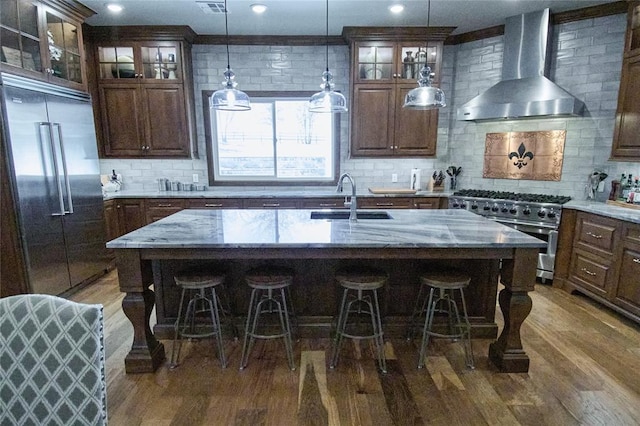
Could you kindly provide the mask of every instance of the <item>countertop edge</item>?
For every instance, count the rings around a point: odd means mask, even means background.
[[[588,201],[571,201],[563,205],[563,209],[572,209],[580,211],[599,215],[611,218],[630,222],[640,224],[640,210],[638,210],[612,205],[600,202]]]

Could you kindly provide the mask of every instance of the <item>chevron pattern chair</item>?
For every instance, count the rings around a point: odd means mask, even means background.
[[[32,294],[0,298],[0,424],[22,425],[27,424],[77,425],[103,425],[107,424],[103,306],[82,304],[53,296]]]

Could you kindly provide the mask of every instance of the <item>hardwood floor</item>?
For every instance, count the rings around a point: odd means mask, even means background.
[[[109,424],[114,425],[410,425],[429,424],[462,425],[637,425],[640,421],[640,327],[583,297],[570,295],[539,283],[532,294],[533,310],[522,329],[523,344],[531,359],[529,374],[499,374],[487,359],[489,340],[473,340],[476,370],[465,369],[462,344],[439,339],[430,345],[426,369],[416,370],[417,345],[397,338],[387,342],[388,374],[378,374],[372,349],[368,343],[345,343],[336,370],[328,370],[329,339],[303,339],[295,344],[297,371],[289,371],[282,341],[258,342],[252,352],[247,369],[239,372],[241,341],[227,340],[225,346],[230,367],[221,370],[212,340],[184,344],[179,367],[171,371],[165,363],[155,374],[125,375],[123,360],[131,345],[132,328],[121,310],[122,293],[118,290],[116,273],[112,273],[73,296],[76,301],[104,304],[106,320],[105,328]],[[172,343],[164,342],[169,356]]]

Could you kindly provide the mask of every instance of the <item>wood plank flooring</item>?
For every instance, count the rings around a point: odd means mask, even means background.
[[[186,343],[183,347],[180,366],[172,371],[164,364],[155,374],[125,375],[123,360],[132,342],[132,328],[121,309],[122,294],[118,290],[116,273],[112,273],[73,296],[74,301],[104,304],[106,320],[105,334],[107,358],[108,413],[110,425],[460,425],[636,425],[640,423],[640,327],[584,297],[571,295],[539,283],[532,294],[533,310],[522,329],[523,344],[531,359],[529,374],[500,374],[487,360],[489,340],[473,340],[476,370],[465,369],[462,344],[439,339],[430,345],[425,369],[416,370],[417,344],[394,338],[386,343],[388,374],[378,373],[371,345],[367,342],[353,343],[346,340],[336,370],[328,370],[330,339],[303,339],[295,343],[297,371],[289,371],[283,344],[278,340],[255,343],[247,369],[238,371],[242,341],[226,340],[225,347],[230,367],[221,370],[212,340]],[[169,357],[172,343],[168,340],[165,345]]]

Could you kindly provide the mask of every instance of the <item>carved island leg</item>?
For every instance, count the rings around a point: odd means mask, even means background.
[[[125,373],[143,373],[154,372],[160,365],[165,358],[164,345],[158,341],[150,328],[149,323],[155,301],[155,293],[148,288],[153,281],[151,270],[151,262],[141,260],[139,251],[132,249],[121,249],[116,251],[116,257],[120,290],[127,293],[122,303],[123,311],[132,324],[134,332],[132,348],[125,358]]]
[[[489,350],[489,358],[502,372],[519,373],[528,372],[529,366],[529,358],[523,349],[520,334],[520,329],[522,324],[531,311],[532,305],[531,299],[528,295],[528,291],[533,291],[536,275],[538,249],[516,249],[513,259],[504,259],[501,274],[501,281],[506,287],[499,293],[499,304],[504,316],[504,327],[497,341],[491,344]]]

